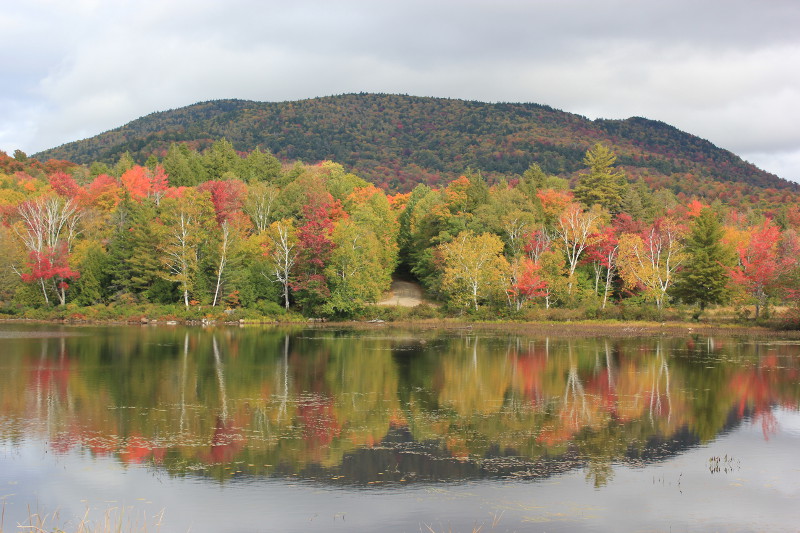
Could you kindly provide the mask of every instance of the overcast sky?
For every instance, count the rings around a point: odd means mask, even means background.
[[[23,0],[0,6],[0,148],[10,154],[18,147],[29,154],[100,133],[147,114],[211,99],[232,98],[279,101],[364,91],[496,101],[540,103],[593,118],[643,116],[665,122],[709,140],[782,177],[800,182],[800,1],[794,0],[457,0],[314,0]]]

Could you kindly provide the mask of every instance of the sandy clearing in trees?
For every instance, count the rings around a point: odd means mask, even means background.
[[[386,306],[415,307],[421,304],[426,303],[421,286],[417,283],[407,281],[393,280],[390,291],[384,295],[383,299],[377,303],[377,305]]]

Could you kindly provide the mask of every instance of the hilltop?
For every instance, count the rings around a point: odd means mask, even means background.
[[[534,103],[489,103],[441,98],[361,93],[276,103],[239,100],[216,100],[151,114],[97,136],[34,154],[38,160],[63,159],[86,164],[96,161],[114,163],[127,150],[140,164],[152,155],[163,158],[170,144],[183,141],[199,151],[224,137],[243,153],[261,147],[287,162],[298,160],[309,163],[330,159],[342,164],[368,180],[388,190],[410,190],[416,183],[441,184],[470,169],[479,170],[490,179],[519,175],[535,162],[547,173],[569,178],[584,167],[582,159],[588,147],[600,141],[610,146],[618,156],[618,164],[626,169],[629,179],[643,178],[651,187],[668,187],[676,192],[691,191],[696,194],[718,195],[721,184],[736,184],[741,195],[753,188],[797,191],[797,185],[762,170],[710,142],[662,122],[639,117],[622,120],[592,119]]]

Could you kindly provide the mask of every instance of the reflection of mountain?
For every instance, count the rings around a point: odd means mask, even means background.
[[[685,451],[702,444],[702,440],[687,427],[682,427],[679,431],[668,437],[653,435],[647,439],[645,447],[641,449],[630,448],[625,458],[630,464],[641,464],[657,462],[676,456]],[[736,429],[745,421],[753,419],[754,411],[750,409],[743,413],[734,408],[730,410],[726,419],[716,436],[718,438]]]
[[[202,475],[224,480],[245,476],[291,476],[328,483],[361,484],[407,483],[501,477],[536,479],[579,467],[599,486],[614,474],[612,464],[658,461],[710,440],[740,423],[743,417],[762,419],[768,432],[772,407],[779,404],[796,411],[800,394],[800,347],[791,345],[763,346],[720,339],[713,343],[691,339],[539,339],[471,333],[445,334],[430,331],[405,334],[320,331],[305,336],[279,330],[219,329],[99,328],[79,337],[4,340],[0,377],[0,421],[0,439],[12,442],[33,435],[50,443],[57,454],[82,449],[88,454],[114,456],[124,464],[153,463],[176,475]]]
[[[267,476],[282,478],[290,477],[334,486],[401,485],[437,482],[457,482],[490,478],[526,480],[540,480],[575,469],[591,467],[593,461],[602,461],[639,466],[666,460],[700,444],[700,439],[686,427],[669,436],[651,435],[643,447],[628,446],[620,457],[588,457],[581,452],[579,444],[570,445],[564,453],[557,455],[546,455],[533,459],[521,456],[513,449],[502,450],[497,446],[490,446],[485,456],[472,458],[457,457],[436,441],[416,442],[408,427],[393,426],[381,442],[372,447],[359,448],[344,454],[341,463],[331,467],[324,467],[317,463],[308,464],[298,471],[290,464],[278,464]],[[743,419],[733,409],[722,433],[727,433],[740,425]],[[244,464],[236,467],[241,478],[263,475],[257,469],[253,471]]]

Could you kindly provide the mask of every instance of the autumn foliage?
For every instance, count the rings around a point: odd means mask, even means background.
[[[32,302],[37,291],[44,304],[178,303],[191,307],[298,311],[311,316],[349,317],[365,312],[389,290],[393,274],[418,281],[446,313],[518,317],[537,316],[537,312],[564,309],[573,314],[624,316],[632,307],[659,316],[674,306],[731,304],[739,308],[754,306],[756,319],[770,303],[788,303],[800,290],[797,260],[800,250],[794,226],[800,218],[796,207],[743,210],[702,196],[651,188],[628,167],[619,165],[611,147],[595,143],[584,158],[593,167],[568,179],[546,173],[536,163],[522,174],[491,180],[472,168],[438,188],[422,184],[407,193],[393,195],[328,160],[312,165],[283,165],[265,152],[239,153],[226,141],[215,141],[202,151],[176,144],[161,157],[141,165],[125,154],[113,168],[98,164],[88,168],[55,164],[48,174],[38,162],[7,164],[14,174],[0,174],[0,215],[7,228],[0,236],[7,245],[8,294],[22,293],[21,286],[37,287],[24,296]],[[716,259],[705,257],[695,228],[711,219],[721,226],[714,234],[714,252],[736,260],[721,266]],[[690,285],[701,278],[714,288],[715,297],[696,299]],[[602,193],[590,191],[594,182],[604,185]]]

